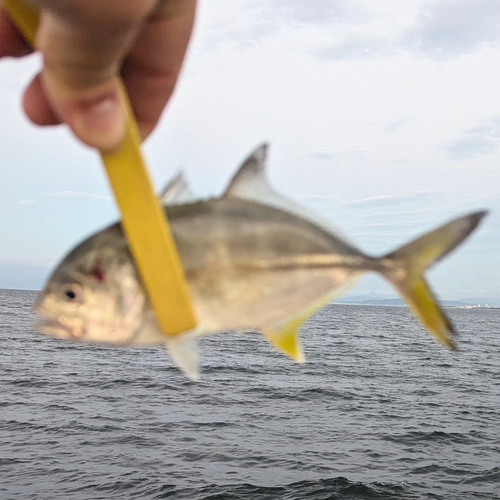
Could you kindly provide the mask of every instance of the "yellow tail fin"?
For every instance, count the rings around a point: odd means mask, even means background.
[[[380,259],[380,262],[385,270],[381,272],[396,288],[403,296],[411,309],[438,341],[451,350],[456,350],[456,345],[453,340],[455,333],[453,326],[439,305],[422,274],[427,268],[447,254],[463,241],[475,228],[487,212],[481,211],[456,219],[428,233]]]

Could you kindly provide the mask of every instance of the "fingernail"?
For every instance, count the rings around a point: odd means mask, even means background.
[[[78,103],[74,111],[73,118],[70,124],[76,133],[82,140],[88,144],[96,147],[101,150],[109,150],[114,149],[119,145],[123,138],[125,130],[125,118],[117,95],[112,93],[91,101],[83,102]]]

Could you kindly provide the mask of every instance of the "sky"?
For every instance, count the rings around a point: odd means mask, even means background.
[[[157,191],[182,167],[194,191],[202,196],[218,195],[244,157],[262,142],[269,142],[268,175],[276,189],[313,209],[368,254],[381,255],[448,220],[478,209],[491,209],[491,215],[463,246],[433,268],[428,276],[439,298],[500,297],[500,6],[497,0],[387,0],[383,2],[330,0],[200,0],[194,35],[177,89],[155,133],[143,147]],[[51,270],[72,246],[118,217],[98,155],[73,139],[64,127],[42,129],[32,126],[21,113],[21,92],[39,68],[39,59],[34,56],[21,61],[7,60],[0,63],[0,288],[40,289]],[[368,276],[357,285],[356,293],[378,292],[390,294],[390,289],[380,278]]]

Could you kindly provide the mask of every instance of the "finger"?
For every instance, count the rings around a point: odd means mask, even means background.
[[[44,66],[41,76],[41,81],[44,93],[57,117],[68,124],[76,135],[85,143],[103,150],[110,150],[116,148],[122,140],[125,128],[125,122],[117,91],[117,76],[121,62],[130,46],[141,23],[148,12],[144,10],[147,1],[140,2],[123,0],[118,4],[113,0],[101,0],[96,8],[96,2],[80,1],[71,2],[72,9],[70,15],[63,11],[62,15],[48,11],[42,11],[36,45],[44,56]],[[139,7],[137,12],[127,10],[130,5]],[[54,2],[65,8],[66,2]]]
[[[179,73],[192,30],[195,10],[195,0],[168,1],[162,4],[163,10],[159,11],[143,25],[137,36],[133,47],[126,58],[122,68],[122,74],[141,133],[142,137],[146,138],[154,128],[160,117],[162,112],[174,89]],[[173,5],[178,8],[171,9]]]
[[[19,57],[26,55],[32,52],[32,50],[29,45],[24,39],[18,31],[6,11],[0,10],[0,57],[8,56]]]
[[[47,100],[41,83],[40,75],[37,75],[30,84],[26,90],[23,97],[23,105],[25,112],[30,120],[37,125],[56,125],[61,123],[61,121],[56,115]]]

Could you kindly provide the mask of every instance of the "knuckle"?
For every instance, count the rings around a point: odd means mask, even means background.
[[[44,71],[51,73],[59,82],[69,89],[77,92],[96,87],[111,80],[116,73],[114,65],[98,64],[89,60],[78,60],[53,57],[55,58],[44,58]]]

